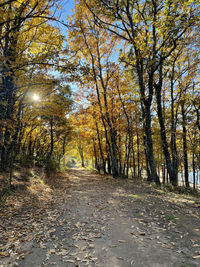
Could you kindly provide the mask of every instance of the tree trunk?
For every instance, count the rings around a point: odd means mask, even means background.
[[[126,163],[126,178],[128,178],[129,174],[129,167],[130,163],[129,165],[130,160],[131,146],[131,141],[132,140],[128,140],[127,154]],[[129,139],[130,139],[130,135],[129,134]],[[134,167],[134,171],[135,173],[135,169]]]
[[[119,135],[118,142],[119,142],[118,145],[119,149],[118,150],[118,157],[119,163],[118,164],[119,168],[119,172],[120,176],[122,173],[124,176],[125,172],[125,163],[122,170],[122,166],[121,153],[121,135]]]
[[[51,139],[51,144],[50,148],[49,159],[50,159],[53,153],[54,148],[54,144],[53,131],[53,117],[51,117],[50,120],[50,133],[51,137],[50,135]]]
[[[138,58],[137,51],[135,51],[137,60],[136,61],[137,71],[139,82],[140,91],[141,97],[141,103],[142,113],[144,128],[145,135],[146,155],[146,160],[148,161],[149,165],[149,170],[148,167],[148,163],[147,165],[147,169],[148,181],[154,181],[155,183],[160,185],[160,181],[158,176],[157,174],[155,161],[154,156],[153,144],[152,135],[151,114],[151,109],[153,94],[153,73],[149,74],[148,85],[148,92],[146,92],[147,90],[145,87],[144,79],[143,74],[144,76],[144,69],[143,60]]]
[[[163,176],[163,183],[165,186],[165,164],[163,164],[162,172]]]
[[[85,167],[84,156],[84,154],[82,150],[80,154],[81,156],[81,166],[84,167]]]
[[[133,167],[133,175],[135,178],[136,174],[136,164],[135,153],[133,141],[133,139],[132,137],[131,144],[132,142],[131,147],[132,153]]]
[[[111,157],[112,163],[112,172],[113,178],[117,178],[118,176],[118,163],[117,156],[116,141],[116,131],[111,130],[111,139],[112,155],[112,159]]]
[[[137,131],[137,174],[139,178],[141,176],[140,171],[140,148],[139,139],[138,128]]]
[[[62,146],[63,150],[62,148],[63,152],[62,150],[63,162],[63,166],[64,170],[66,167],[65,154],[66,138],[66,134],[63,139],[63,144]]]
[[[177,186],[177,182],[178,182],[176,178],[177,178],[173,168],[169,152],[167,139],[166,135],[166,131],[163,117],[161,99],[161,87],[162,86],[158,85],[156,86],[155,87],[156,91],[157,109],[158,118],[160,126],[160,130],[161,138],[162,143],[163,153],[165,157],[166,165],[169,175],[170,181],[173,185]]]
[[[126,176],[128,179],[129,167],[129,162],[131,150],[131,146],[133,142],[132,137],[131,129],[130,124],[130,120],[127,112],[125,106],[124,102],[121,96],[119,84],[119,80],[118,79],[117,87],[118,93],[122,106],[127,122],[128,138],[128,145],[126,142]],[[134,166],[134,177],[135,175],[135,165]],[[134,154],[134,149],[133,151],[133,156]],[[134,164],[135,164],[135,160],[134,159]],[[120,144],[119,145],[120,147]]]
[[[152,137],[151,119],[151,116],[150,105],[146,105],[145,108],[145,117],[144,115],[145,121],[145,128],[146,142],[145,140],[146,146],[146,151],[149,164],[150,170],[150,177],[148,177],[148,180],[151,181],[155,181],[156,184],[160,184],[159,178],[157,174],[155,161],[154,156],[153,144]]]
[[[172,68],[171,83],[171,144],[170,144],[172,156],[172,167],[174,172],[176,184],[178,185],[178,168],[177,155],[176,138],[176,124],[177,114],[175,118],[174,109],[174,84],[175,66],[175,60]]]
[[[2,146],[0,150],[1,152],[1,168],[4,169],[8,166],[9,152],[11,152],[9,148],[10,146],[11,128],[12,128],[10,124],[14,122],[12,121],[13,117],[13,113],[15,101],[15,86],[14,79],[13,64],[15,63],[16,55],[16,51],[15,51],[17,43],[17,39],[15,33],[10,34],[10,26],[8,21],[7,27],[5,35],[5,44],[3,50],[3,55],[6,60],[2,67],[2,81],[1,100],[2,104],[0,104],[0,121],[6,123],[6,128],[3,136],[1,133],[0,138],[0,143]],[[15,31],[19,30],[17,26]]]
[[[95,140],[93,140],[94,156],[95,156],[95,169],[97,169],[98,171],[98,168],[99,170],[98,165],[97,152],[96,151]]]
[[[183,139],[183,149],[184,163],[184,167],[185,183],[186,187],[189,187],[189,182],[188,165],[188,160],[187,143],[187,137],[186,120],[186,116],[185,112],[184,103],[181,104],[182,119],[182,123]]]
[[[195,191],[196,185],[195,172],[195,156],[193,151],[192,156],[192,160],[193,174],[193,188]]]
[[[104,156],[102,147],[101,142],[99,130],[97,122],[96,123],[96,128],[98,140],[99,149],[100,151],[101,159],[103,164],[103,168],[104,174],[108,173],[106,171],[106,165]]]

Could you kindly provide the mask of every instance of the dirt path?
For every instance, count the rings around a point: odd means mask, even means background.
[[[45,202],[37,209],[25,210],[18,219],[20,225],[34,228],[18,238],[19,249],[12,253],[10,257],[0,258],[0,266],[18,266],[22,267],[51,266],[67,267],[81,266],[122,267],[133,266],[137,267],[142,266],[178,266],[186,267],[193,266],[200,266],[200,222],[198,204],[187,198],[180,199],[176,194],[164,194],[160,191],[138,182],[118,180],[90,173],[85,170],[71,169],[56,187],[52,187],[51,199]],[[8,223],[8,218],[3,221],[4,229]],[[34,220],[30,221],[30,211]]]

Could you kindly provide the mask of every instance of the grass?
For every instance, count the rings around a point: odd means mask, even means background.
[[[167,214],[166,216],[166,220],[169,222],[177,223],[177,219],[179,219],[172,214]]]
[[[138,194],[132,194],[127,196],[137,199],[141,199],[142,200],[146,199],[146,195],[144,194],[136,195]]]
[[[184,227],[183,223],[178,223],[180,224],[177,224],[178,229],[179,228],[183,228]]]
[[[22,169],[17,168],[13,173],[12,187],[10,188],[9,189],[9,184],[7,180],[7,173],[1,173],[0,178],[0,189],[1,187],[0,194],[0,205],[5,205],[8,198],[13,197],[19,193],[23,195],[24,194],[37,194],[37,192],[41,193],[41,191],[45,191],[44,192],[48,191],[46,187],[45,183],[42,177],[43,176],[42,171],[41,169],[35,168],[20,168]]]

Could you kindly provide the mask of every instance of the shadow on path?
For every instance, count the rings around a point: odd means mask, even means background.
[[[108,176],[95,174],[83,169],[76,169],[74,168],[67,171],[66,175],[60,181],[59,187],[54,188],[52,194],[53,203],[52,208],[48,206],[48,210],[43,224],[37,226],[37,231],[33,233],[32,240],[26,248],[29,254],[24,253],[23,258],[15,263],[22,267],[51,266],[70,267],[81,266],[122,267],[134,266],[136,267],[145,266],[149,267],[166,266],[199,266],[199,258],[193,258],[197,249],[200,238],[197,232],[192,231],[198,227],[198,211],[194,210],[194,216],[184,214],[180,206],[169,203],[171,202],[164,199],[162,192],[157,191],[142,183],[125,180],[115,180]],[[191,233],[183,226],[178,225],[181,218],[184,224],[190,220],[192,228]],[[8,262],[3,266],[14,266],[12,262]]]

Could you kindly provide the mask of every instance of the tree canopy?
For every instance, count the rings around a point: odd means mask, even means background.
[[[63,22],[58,15],[62,7],[62,3],[54,0],[41,1],[35,0],[11,0],[0,3],[0,91],[0,157],[1,169],[12,169],[13,163],[42,165],[52,161],[66,165],[66,158],[74,157],[81,161],[82,166],[91,165],[100,172],[112,174],[113,178],[134,176],[143,177],[158,184],[169,182],[176,186],[182,176],[182,180],[188,188],[192,176],[194,188],[198,182],[200,143],[199,109],[200,105],[199,84],[199,1],[191,0],[184,1],[156,0],[94,1],[76,0],[73,14]],[[70,86],[74,87],[72,95]],[[63,33],[63,26],[66,30],[66,34]]]

